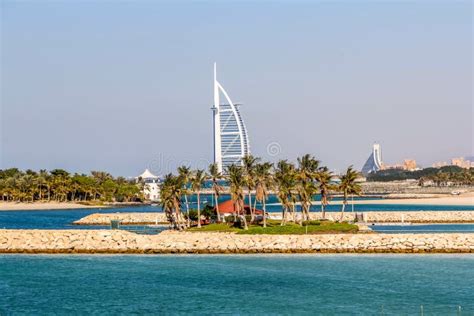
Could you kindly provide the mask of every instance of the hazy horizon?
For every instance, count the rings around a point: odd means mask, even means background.
[[[341,170],[352,164],[360,169],[370,153],[374,141],[381,143],[383,162],[393,164],[409,157],[426,167],[437,161],[447,161],[453,157],[474,155],[473,122],[473,5],[471,1],[447,2],[240,2],[223,3],[215,2],[73,2],[27,2],[1,1],[1,91],[0,168],[43,169],[62,168],[72,172],[107,171],[115,175],[135,176],[147,168],[158,174],[170,172],[182,164],[203,168],[212,160],[212,89],[213,63],[217,62],[219,80],[234,102],[243,103],[241,112],[249,133],[251,151],[255,155],[271,161],[288,158],[293,161],[302,154],[311,153],[333,170]]]

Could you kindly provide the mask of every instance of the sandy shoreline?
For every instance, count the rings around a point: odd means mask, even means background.
[[[5,202],[1,201],[0,204],[0,211],[8,211],[23,210],[27,211],[42,210],[48,210],[69,209],[71,210],[78,209],[105,208],[110,207],[105,205],[84,205],[76,203],[66,202],[37,202],[33,203],[15,202]]]
[[[368,200],[354,200],[353,203],[354,205],[422,205],[445,206],[472,206],[474,210],[474,198],[425,198],[427,199],[420,198],[415,199],[390,199]],[[342,205],[342,201],[330,201],[329,205]],[[268,203],[267,205],[281,205],[281,203]],[[320,202],[313,202],[312,205],[320,205]],[[353,202],[349,198],[349,206]],[[300,203],[296,203],[297,205]]]
[[[459,196],[447,196],[424,198],[399,198],[393,199],[361,200],[354,200],[354,205],[364,204],[397,205],[425,205],[448,206],[473,206],[474,210],[474,193],[463,194]],[[112,205],[84,205],[76,203],[66,202],[42,202],[28,203],[6,202],[0,202],[0,211],[25,210],[25,211],[44,210],[71,209],[69,210],[80,209],[102,208],[115,207]],[[330,205],[341,205],[343,201],[331,201]],[[280,205],[280,203],[270,203],[266,205]],[[320,205],[320,202],[313,202],[313,205]]]

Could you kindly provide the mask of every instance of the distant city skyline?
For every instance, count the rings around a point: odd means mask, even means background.
[[[381,144],[383,162],[390,164],[413,158],[424,167],[456,157],[474,156],[473,121],[473,48],[472,1],[447,2],[241,2],[226,3],[164,2],[29,2],[1,1],[1,14],[1,91],[0,168],[43,169],[62,168],[72,172],[107,171],[115,175],[136,176],[146,168],[156,174],[171,172],[180,164],[203,168],[213,161],[212,115],[209,110],[213,105],[212,65],[216,61],[219,66],[219,80],[231,93],[232,101],[244,104],[240,109],[250,136],[252,154],[271,161],[286,159],[293,161],[299,156],[309,152],[333,170],[341,171],[351,164],[361,169],[375,141]]]

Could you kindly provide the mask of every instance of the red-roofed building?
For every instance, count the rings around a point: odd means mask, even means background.
[[[236,211],[234,207],[234,203],[232,200],[228,200],[221,203],[219,203],[218,208],[220,214],[225,215],[231,215],[235,213],[236,213]],[[244,205],[245,213],[250,216],[250,206],[248,205]],[[255,208],[254,213],[258,215],[262,215],[264,211]]]

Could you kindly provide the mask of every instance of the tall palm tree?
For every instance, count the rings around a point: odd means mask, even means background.
[[[255,200],[262,203],[263,209],[263,227],[266,227],[266,202],[268,195],[268,189],[272,184],[273,177],[271,171],[273,164],[268,162],[264,162],[266,163],[257,164],[255,168],[256,188],[256,193]]]
[[[334,189],[334,187],[331,183],[331,182],[333,178],[333,173],[326,167],[322,167],[320,168],[319,168],[315,175],[316,181],[317,179],[319,189],[321,196],[321,208],[322,218],[325,219],[325,207],[329,204],[329,199],[328,201],[330,190]]]
[[[274,182],[277,190],[277,196],[279,200],[282,205],[282,220],[281,225],[285,224],[287,218],[287,214],[289,211],[294,212],[294,210],[291,206],[294,201],[292,201],[293,193],[295,187],[296,181],[295,166],[291,163],[286,160],[280,160],[277,164],[274,174]],[[293,220],[294,218],[294,213],[293,214]]]
[[[357,171],[353,169],[353,166],[349,166],[345,174],[343,174],[340,178],[341,181],[338,187],[339,191],[343,193],[343,204],[342,204],[340,220],[341,222],[343,219],[344,211],[347,204],[347,199],[350,194],[361,195],[361,185],[357,182],[357,178],[361,175]]]
[[[242,158],[242,159],[244,175],[244,178],[247,189],[249,205],[251,214],[251,222],[255,221],[254,220],[254,212],[252,208],[252,196],[251,192],[255,185],[255,167],[258,162],[259,162],[260,158],[255,157],[251,155],[247,155]]]
[[[197,169],[193,174],[191,178],[191,184],[193,192],[193,193],[197,194],[197,202],[198,222],[198,228],[201,228],[201,220],[200,201],[200,197],[202,186],[203,186],[206,179],[206,175],[204,171],[204,170]]]
[[[38,174],[37,178],[37,182],[39,195],[39,200],[42,200],[43,198],[43,189],[46,188],[47,188],[47,184],[48,176],[49,176],[47,170],[43,169],[41,169]]]
[[[242,166],[230,165],[227,171],[227,176],[230,186],[231,199],[232,199],[234,206],[234,218],[237,213],[244,224],[244,229],[248,230],[244,205],[244,194],[243,189],[246,183]]]
[[[174,176],[171,174],[167,174],[161,184],[160,189],[160,202],[166,214],[171,226],[175,229],[182,230],[184,221],[182,217],[181,210],[181,198],[183,187],[183,178],[179,176]]]
[[[191,174],[191,170],[190,167],[184,166],[185,165],[178,167],[178,173],[181,178],[183,185],[183,189],[182,194],[184,195],[186,211],[187,215],[187,221],[188,227],[190,226],[189,213],[188,191],[188,187],[190,179]]]
[[[216,211],[217,215],[217,221],[221,223],[221,221],[218,203],[218,199],[220,195],[221,188],[218,182],[221,178],[222,180],[222,175],[219,171],[217,163],[212,163],[214,164],[210,164],[208,169],[209,171],[209,177],[212,182],[212,186],[215,204]]]
[[[312,204],[313,196],[317,193],[317,189],[314,183],[315,177],[316,172],[319,166],[319,161],[309,154],[305,154],[305,155],[297,159],[298,165],[297,173],[298,185],[298,196],[300,200],[302,214],[301,221],[305,220],[309,220],[309,211]]]

